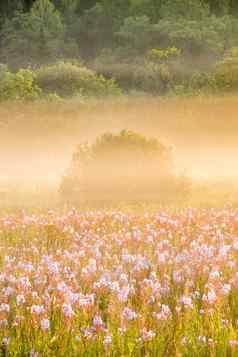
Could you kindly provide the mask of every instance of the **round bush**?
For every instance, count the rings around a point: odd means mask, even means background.
[[[34,72],[28,69],[20,69],[17,73],[13,73],[8,70],[4,72],[0,78],[0,100],[30,100],[38,98],[41,92],[40,88],[39,88],[35,82],[35,76]]]
[[[177,199],[187,190],[182,181],[177,179],[173,174],[173,168],[170,148],[166,147],[158,140],[153,138],[149,139],[139,134],[129,131],[124,130],[118,134],[107,133],[97,138],[93,144],[81,144],[73,156],[71,166],[67,175],[63,177],[61,184],[60,191],[64,199],[75,202],[86,201],[92,202],[103,201],[107,202],[122,201],[158,201],[167,200],[172,197]]]

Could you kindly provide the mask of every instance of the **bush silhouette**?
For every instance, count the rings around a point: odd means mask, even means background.
[[[173,174],[173,170],[171,150],[155,138],[149,139],[137,133],[131,131],[123,130],[118,134],[106,133],[98,137],[93,144],[80,144],[73,156],[71,165],[68,173],[63,177],[60,188],[60,191],[64,199],[75,202],[98,201],[112,202],[117,201],[162,201],[185,195],[187,188],[185,181],[178,178]]]

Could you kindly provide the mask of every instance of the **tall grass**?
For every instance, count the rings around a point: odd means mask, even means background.
[[[0,260],[1,269],[0,280],[0,322],[1,356],[136,356],[140,357],[149,356],[236,356],[238,352],[237,322],[238,318],[237,282],[238,246],[237,210],[184,209],[173,213],[165,210],[154,213],[135,214],[118,211],[95,211],[80,213],[74,210],[59,215],[52,211],[47,214],[28,215],[21,213],[0,216],[1,243]]]

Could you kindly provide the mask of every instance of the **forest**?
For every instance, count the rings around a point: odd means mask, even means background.
[[[0,81],[8,71],[8,77],[4,83],[0,82],[0,99],[25,98],[23,93],[9,94],[9,87],[28,86],[20,83],[14,76],[21,68],[29,71],[19,73],[24,77],[23,82],[34,82],[43,91],[49,93],[49,89],[58,95],[68,95],[68,91],[58,93],[56,80],[71,81],[73,76],[76,83],[72,95],[82,92],[88,93],[85,83],[79,85],[76,77],[83,78],[78,69],[87,68],[94,80],[93,74],[98,75],[96,79],[113,80],[120,89],[127,93],[131,91],[162,95],[171,93],[177,94],[204,92],[233,91],[238,88],[238,3],[234,0],[102,0],[95,1],[71,0],[47,0],[25,1],[3,0],[0,4]],[[39,67],[44,73],[44,86],[40,80],[29,79],[30,73],[38,78]],[[51,74],[58,68],[58,77]],[[99,80],[101,87],[106,86]]]

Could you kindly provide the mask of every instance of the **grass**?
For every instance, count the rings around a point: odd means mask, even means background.
[[[14,214],[2,215],[0,219],[1,240],[0,245],[1,268],[0,281],[0,338],[2,342],[1,355],[10,356],[149,356],[236,356],[238,352],[238,308],[237,289],[238,239],[237,211],[233,209],[184,209],[176,212],[161,210],[156,213],[139,214],[107,211],[78,212],[73,210],[60,214],[50,211],[46,214]]]

